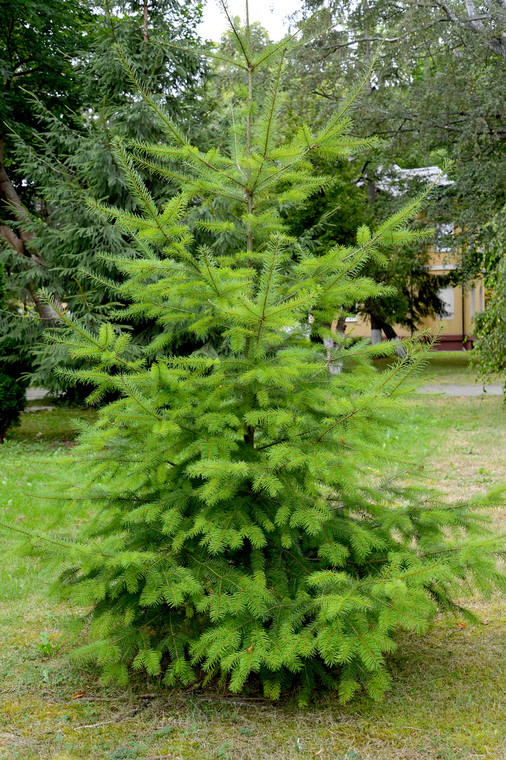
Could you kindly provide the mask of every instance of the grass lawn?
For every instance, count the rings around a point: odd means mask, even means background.
[[[471,353],[464,351],[432,351],[428,356],[428,363],[421,373],[420,377],[424,384],[474,384],[477,380],[477,375],[476,370],[470,367],[471,359]],[[393,359],[382,359],[375,362],[379,369],[387,366],[395,360]],[[487,382],[501,384],[501,377],[493,377]]]
[[[482,625],[464,624],[458,617],[439,618],[430,634],[420,637],[404,635],[391,661],[395,685],[379,705],[360,698],[344,708],[328,694],[304,711],[288,698],[275,706],[258,700],[213,693],[157,692],[157,684],[140,681],[126,691],[100,687],[96,669],[79,667],[68,658],[73,645],[68,623],[76,611],[48,598],[46,591],[51,579],[35,558],[22,557],[11,551],[19,538],[1,529],[3,547],[0,562],[0,757],[9,760],[130,760],[225,758],[232,760],[318,758],[325,760],[501,760],[506,759],[506,681],[505,676],[506,612],[502,598],[469,601],[484,621]],[[482,492],[506,479],[504,414],[501,397],[436,399],[419,397],[407,411],[404,431],[385,436],[384,448],[400,452],[431,450],[426,479],[458,497]],[[93,412],[59,410],[25,414],[21,428],[13,431],[0,451],[0,520],[20,529],[37,532],[65,524],[66,515],[56,514],[53,502],[33,497],[40,483],[64,465],[73,437],[71,416],[92,417]],[[463,369],[450,368],[435,354],[442,376],[457,376],[462,383]],[[497,530],[504,532],[504,514],[495,515]]]

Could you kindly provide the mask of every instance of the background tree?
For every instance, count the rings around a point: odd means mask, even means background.
[[[495,216],[491,223],[491,240],[495,241],[495,246],[490,245],[488,251],[487,270],[485,276],[485,282],[487,297],[485,310],[475,316],[476,341],[472,358],[473,365],[477,368],[479,377],[485,380],[489,380],[497,374],[502,380],[506,390],[506,238],[506,208]]]
[[[483,265],[483,254],[489,243],[489,222],[504,205],[505,148],[503,115],[506,110],[504,80],[504,60],[496,44],[504,33],[504,15],[499,3],[481,3],[476,21],[471,21],[472,5],[450,0],[447,4],[432,2],[391,4],[382,0],[368,0],[352,5],[334,0],[320,14],[318,26],[337,24],[326,35],[299,50],[293,80],[298,102],[303,101],[306,108],[325,112],[333,107],[360,76],[365,64],[384,39],[364,100],[360,121],[355,127],[360,135],[378,137],[376,146],[356,173],[368,187],[371,201],[377,197],[376,183],[394,162],[405,168],[443,164],[448,158],[453,162],[449,174],[453,182],[427,212],[427,224],[454,222],[454,250],[462,254],[459,279],[471,279]],[[308,15],[321,6],[320,2],[308,2],[306,6]],[[416,261],[414,276],[423,271],[424,259]],[[416,285],[429,295],[431,280]],[[404,301],[409,302],[409,288],[402,293]],[[430,301],[438,294],[433,290]]]
[[[423,192],[423,182],[410,183],[409,192],[391,194],[375,189],[374,202],[370,200],[370,186],[362,180],[364,174],[358,174],[365,163],[359,163],[357,154],[353,154],[344,160],[328,163],[326,168],[334,178],[338,177],[330,191],[311,199],[295,212],[291,208],[284,211],[290,229],[298,232],[312,249],[322,252],[337,242],[345,244],[353,240],[353,229],[362,224],[375,225],[380,218],[400,209],[407,196]],[[355,305],[354,313],[361,313],[370,319],[372,328],[383,332],[388,339],[397,339],[394,325],[403,325],[413,334],[428,316],[443,315],[444,307],[439,295],[439,289],[445,284],[442,277],[436,281],[427,268],[430,256],[426,240],[420,240],[411,245],[391,250],[385,259],[369,261],[366,267],[367,275],[383,286],[383,296],[379,299],[371,299]],[[420,229],[427,227],[427,220],[425,213],[413,224]],[[435,189],[431,201],[438,197]]]
[[[166,0],[155,0],[149,3],[123,2],[101,11],[95,5],[89,21],[85,47],[77,50],[73,61],[72,74],[76,98],[63,113],[54,113],[36,90],[33,97],[23,91],[24,105],[32,114],[32,128],[11,139],[13,159],[24,182],[26,202],[22,232],[30,237],[31,245],[45,261],[44,273],[27,268],[14,249],[8,248],[4,253],[9,272],[9,284],[12,296],[24,301],[28,292],[28,315],[31,295],[43,286],[48,287],[55,298],[90,327],[96,327],[105,316],[125,305],[116,288],[117,270],[99,258],[104,249],[111,253],[125,250],[126,241],[120,229],[103,221],[99,224],[83,199],[88,194],[131,209],[136,206],[112,150],[111,135],[148,140],[161,140],[162,131],[148,108],[136,96],[131,77],[119,57],[127,57],[132,72],[143,80],[150,91],[190,133],[198,133],[204,106],[199,94],[205,69],[196,56],[170,46],[175,39],[184,44],[195,40],[195,27],[199,20],[199,9],[195,3],[181,4]],[[33,343],[34,382],[55,391],[63,389],[53,370],[63,359],[64,350],[40,346],[40,335],[33,328],[33,319],[20,322],[20,341]],[[151,177],[150,189],[156,197],[169,197],[171,188]],[[133,324],[134,333],[149,328],[149,324]],[[86,271],[95,273],[92,280]]]
[[[39,3],[32,0],[1,0],[0,5],[0,233],[19,266],[27,272],[26,285],[32,301],[41,319],[53,322],[55,314],[38,296],[38,279],[47,268],[47,262],[34,245],[31,234],[27,228],[27,208],[31,202],[32,188],[25,186],[26,178],[13,154],[12,131],[16,132],[29,142],[38,122],[25,90],[36,92],[46,108],[58,118],[65,118],[65,113],[82,104],[72,60],[86,44],[86,32],[90,19],[89,7],[83,2],[70,3],[65,0],[52,0],[48,3]]]

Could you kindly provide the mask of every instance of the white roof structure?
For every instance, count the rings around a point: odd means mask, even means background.
[[[409,169],[401,169],[398,165],[394,164],[382,175],[382,167],[377,167],[381,177],[376,181],[376,187],[395,196],[399,196],[406,193],[409,183],[414,180],[427,184],[435,182],[437,187],[444,187],[454,184],[444,172],[437,166],[432,166]]]

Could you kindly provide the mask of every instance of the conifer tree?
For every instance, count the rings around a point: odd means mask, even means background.
[[[201,97],[207,64],[195,55],[171,47],[166,43],[198,44],[196,29],[201,13],[195,0],[152,0],[143,4],[129,0],[96,2],[78,36],[76,28],[80,6],[54,0],[47,12],[54,26],[64,28],[73,45],[42,67],[53,72],[54,89],[66,97],[46,96],[47,84],[14,73],[12,81],[15,98],[5,115],[0,105],[0,139],[2,130],[9,133],[7,156],[14,175],[19,208],[0,203],[0,216],[8,225],[0,225],[0,258],[5,261],[10,293],[14,299],[25,304],[24,319],[15,323],[16,341],[25,345],[28,361],[23,370],[32,372],[32,383],[83,401],[89,389],[76,386],[68,390],[52,370],[68,359],[62,346],[58,352],[39,339],[50,323],[57,331],[61,325],[54,312],[37,297],[38,289],[46,287],[92,330],[105,319],[113,320],[115,307],[122,307],[114,287],[117,270],[96,258],[103,250],[126,252],[127,241],[118,228],[103,220],[98,224],[82,199],[86,193],[126,209],[136,207],[110,149],[110,135],[155,141],[164,137],[154,113],[137,95],[137,91],[114,50],[114,42],[120,44],[124,55],[157,100],[194,135],[200,131],[205,100]],[[170,188],[153,177],[145,178],[156,200],[166,199]],[[14,3],[12,25],[23,27],[23,11]],[[133,334],[154,328],[152,324],[131,325]],[[26,118],[23,124],[17,123],[12,114]],[[92,281],[84,272],[91,270],[97,275]],[[66,10],[66,16],[55,15],[56,8]],[[0,21],[0,60],[2,51],[2,25]],[[3,36],[9,38],[7,18]],[[29,51],[37,57],[34,41]],[[40,314],[48,312],[53,316],[40,319]],[[21,49],[17,57],[27,58]]]
[[[395,648],[398,629],[424,633],[438,609],[456,609],[463,584],[475,583],[485,592],[500,578],[493,562],[498,543],[487,533],[486,520],[466,504],[445,505],[436,495],[401,480],[407,463],[391,463],[382,445],[387,426],[397,414],[425,355],[415,342],[406,344],[409,356],[380,374],[369,359],[395,347],[370,346],[364,341],[326,353],[322,343],[309,340],[308,314],[316,337],[329,338],[331,320],[354,304],[378,293],[378,286],[360,274],[367,261],[420,236],[406,227],[419,205],[411,203],[375,229],[359,228],[355,246],[336,245],[318,257],[287,233],[279,210],[303,201],[331,181],[314,173],[311,156],[338,157],[362,145],[348,133],[356,92],[318,131],[303,123],[290,141],[278,142],[277,116],[286,55],[294,41],[273,44],[254,58],[251,53],[247,20],[244,35],[233,28],[241,58],[233,61],[245,93],[242,106],[235,108],[226,141],[206,152],[193,146],[139,81],[139,91],[164,124],[168,144],[116,143],[115,150],[139,209],[135,212],[94,204],[94,208],[122,228],[138,255],[113,258],[125,278],[121,294],[132,302],[126,316],[140,313],[157,320],[164,329],[136,361],[128,357],[128,332],[106,323],[96,335],[62,312],[61,317],[72,330],[71,352],[94,363],[89,369],[66,374],[94,384],[93,401],[114,390],[117,398],[101,408],[97,424],[82,429],[67,498],[92,505],[94,514],[76,541],[61,542],[59,590],[91,611],[90,641],[78,651],[102,664],[105,678],[127,683],[130,670],[144,670],[171,686],[218,678],[236,693],[256,681],[273,700],[288,688],[298,688],[302,702],[317,685],[337,689],[345,702],[361,687],[378,699],[389,684],[387,657]],[[215,220],[198,223],[217,240],[226,232],[236,248],[223,254],[219,244],[199,245],[187,222],[189,210],[198,203],[215,211]],[[162,351],[174,333],[213,340],[212,347],[182,358]],[[161,209],[150,195],[137,169],[150,170],[179,190]],[[270,88],[255,97],[256,74],[267,64],[274,72]],[[328,372],[332,362],[344,362],[340,375]]]

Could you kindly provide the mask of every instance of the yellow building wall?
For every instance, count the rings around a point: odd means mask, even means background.
[[[420,330],[429,330],[434,333],[439,332],[440,338],[437,350],[460,350],[472,348],[474,338],[473,331],[473,320],[475,313],[483,310],[485,306],[485,293],[483,280],[481,278],[464,289],[464,295],[461,287],[444,288],[441,294],[443,298],[450,306],[450,313],[448,317],[426,318],[420,326]],[[456,268],[456,264],[451,259],[450,254],[444,251],[433,251],[429,268],[434,277],[443,275]],[[370,320],[359,315],[356,319],[347,319],[346,335],[350,337],[370,337],[371,333]],[[399,337],[405,337],[409,334],[404,326],[394,325],[395,330]]]

